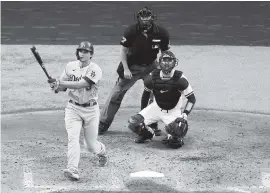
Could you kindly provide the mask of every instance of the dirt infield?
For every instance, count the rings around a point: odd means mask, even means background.
[[[158,137],[151,142],[144,144],[135,144],[133,140],[135,136],[127,129],[123,120],[127,120],[137,108],[122,108],[118,114],[109,132],[99,138],[106,144],[110,158],[108,166],[102,169],[96,166],[97,159],[83,148],[80,168],[81,180],[77,182],[71,182],[65,179],[62,172],[66,164],[67,136],[64,126],[64,111],[55,111],[33,112],[18,114],[2,115],[2,193],[21,192],[124,192],[214,192],[268,192],[266,175],[270,166],[270,143],[269,138],[270,116],[253,114],[210,111],[194,111],[189,120],[190,128],[183,147],[177,150],[167,149],[160,141],[162,137]],[[150,170],[163,173],[164,178],[129,178],[130,173],[144,170]]]

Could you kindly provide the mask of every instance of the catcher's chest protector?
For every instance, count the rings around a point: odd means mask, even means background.
[[[182,72],[177,70],[174,72],[174,76],[169,80],[162,80],[160,77],[160,70],[154,70],[152,73],[153,93],[155,97],[155,99],[157,103],[160,108],[166,110],[170,110],[174,108],[178,102],[181,96],[181,94],[178,90],[179,85],[178,82],[178,81],[182,75]]]

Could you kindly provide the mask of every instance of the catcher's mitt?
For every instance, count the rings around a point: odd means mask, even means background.
[[[174,121],[167,125],[165,127],[166,132],[169,134],[173,137],[179,138],[183,138],[186,134],[188,129],[188,125],[187,121],[183,118],[179,117],[180,118],[176,118]]]

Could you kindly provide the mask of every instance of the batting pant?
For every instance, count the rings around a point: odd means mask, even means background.
[[[139,79],[143,79],[150,74],[156,66],[156,62],[153,62],[153,64],[149,66],[133,65],[129,68],[132,73],[133,77],[130,79],[123,79],[119,77],[106,102],[102,112],[101,113],[100,121],[108,127],[110,127],[110,126],[113,121],[116,114],[120,107],[122,101],[126,93]]]
[[[65,110],[65,121],[66,129],[68,136],[68,151],[67,155],[68,163],[67,168],[73,168],[78,170],[78,167],[80,159],[80,144],[79,142],[81,129],[83,128],[84,134],[84,140],[87,150],[96,154],[105,154],[105,145],[97,140],[98,134],[98,128],[100,112],[99,110],[99,106],[97,105],[90,107],[82,107],[75,105],[69,102]]]

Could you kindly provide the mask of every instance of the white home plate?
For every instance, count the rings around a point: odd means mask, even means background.
[[[164,174],[162,173],[157,172],[153,171],[145,170],[147,171],[141,171],[133,173],[130,173],[130,177],[164,177]]]

